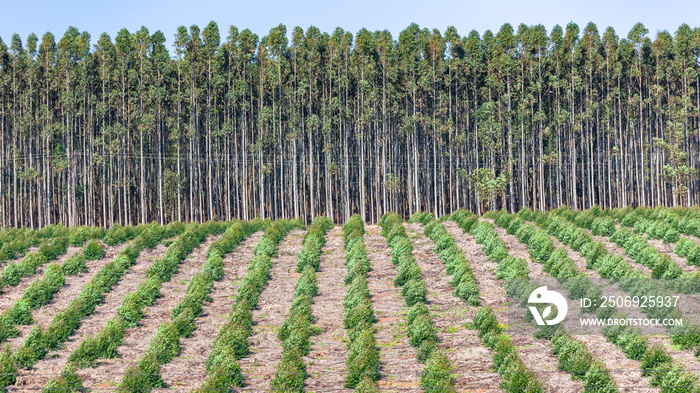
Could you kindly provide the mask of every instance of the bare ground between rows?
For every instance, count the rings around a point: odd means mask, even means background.
[[[512,342],[516,348],[519,356],[529,370],[533,372],[545,387],[547,392],[579,392],[583,389],[581,381],[572,379],[570,374],[558,370],[558,360],[552,353],[551,342],[544,340],[540,340],[528,335],[512,335]],[[477,279],[481,297],[485,299],[484,305],[494,304],[501,307],[496,313],[501,323],[507,323],[506,312],[507,314],[506,292],[502,281],[495,278],[496,265],[492,263],[487,269],[482,268],[483,261],[488,260],[487,256],[483,253],[482,246],[476,243],[474,236],[465,233],[453,222],[448,221],[445,224],[449,232],[455,237],[456,243],[462,250],[473,269]],[[496,302],[488,301],[489,297],[495,297]]]
[[[295,272],[297,256],[302,246],[303,237],[305,232],[301,230],[292,230],[280,243],[277,257],[273,258],[273,265],[270,278],[260,296],[258,307],[253,312],[253,333],[249,339],[251,353],[239,361],[244,379],[244,391],[253,391],[257,392],[268,391],[278,363],[281,358],[282,350],[282,343],[277,337],[277,332],[287,315],[294,296],[294,288],[300,274]]]
[[[46,263],[38,268],[35,274],[22,277],[16,286],[6,286],[2,289],[2,293],[0,296],[0,312],[1,312],[12,307],[15,302],[21,298],[24,291],[36,280],[42,278],[46,267],[50,265],[53,261]],[[72,255],[81,251],[81,248],[77,247],[69,246],[66,252],[58,257],[55,262],[60,265]]]
[[[339,391],[351,392],[353,390],[343,388],[348,352],[346,347],[347,343],[347,336],[342,322],[344,313],[343,300],[347,290],[343,280],[347,273],[345,265],[344,247],[342,227],[337,226],[325,235],[325,245],[322,249],[320,260],[320,270],[317,274],[319,293],[315,298],[312,307],[312,312],[315,318],[315,325],[320,328],[321,333],[313,338],[311,351],[305,359],[309,376],[305,381],[305,390],[310,392]]]
[[[114,258],[127,244],[122,244],[117,246],[107,246],[103,257],[98,260],[86,261],[88,271],[76,275],[66,276],[64,285],[54,296],[48,304],[37,309],[32,312],[34,323],[29,325],[25,325],[17,326],[20,332],[19,336],[7,341],[15,351],[25,340],[32,328],[38,325],[46,327],[57,313],[66,309],[71,300],[77,297],[85,286],[95,275],[100,269]],[[68,252],[64,258],[58,262],[61,264],[70,256]],[[81,252],[79,248],[77,252]]]
[[[623,352],[601,335],[575,335],[574,337],[582,341],[594,358],[602,361],[610,372],[611,377],[621,392],[659,392],[658,388],[652,387],[648,378],[642,376],[638,361],[627,359]],[[520,242],[516,236],[508,234],[504,228],[496,227],[496,232],[506,245],[509,254],[517,258],[522,258],[527,261],[531,279],[552,278],[544,270],[542,265],[533,261],[530,257],[527,245]],[[581,309],[577,302],[569,301],[569,320],[577,321],[581,315]],[[564,293],[563,289],[556,287],[554,289]]]
[[[153,390],[156,391],[176,391],[181,392],[190,391],[199,387],[204,381],[206,377],[206,362],[212,350],[213,342],[218,332],[225,323],[235,301],[235,294],[240,283],[247,271],[248,266],[254,255],[253,251],[255,246],[262,237],[263,231],[255,233],[243,240],[235,250],[224,257],[224,277],[220,280],[213,283],[210,294],[212,300],[204,304],[202,315],[195,319],[195,330],[191,337],[180,339],[180,353],[176,358],[161,367],[161,375],[168,388]]]
[[[400,288],[395,287],[393,283],[397,273],[396,268],[391,261],[391,255],[385,238],[381,236],[381,228],[375,225],[365,227],[364,241],[371,267],[367,280],[373,310],[377,319],[375,337],[379,348],[380,374],[379,386],[382,391],[420,391],[419,381],[423,366],[417,359],[417,350],[410,346],[406,330],[406,320],[407,308],[400,293]]]
[[[84,338],[94,336],[104,327],[107,321],[116,315],[116,311],[125,295],[136,290],[137,286],[146,279],[146,272],[155,258],[162,257],[168,248],[160,244],[153,248],[142,251],[134,264],[127,272],[112,288],[105,296],[102,304],[98,305],[93,313],[82,320],[80,325],[67,340],[60,350],[51,352],[42,360],[34,364],[33,370],[21,370],[15,386],[7,389],[15,391],[26,391],[30,390],[37,391],[43,387],[52,376],[59,375],[63,370],[71,353],[76,350]]]
[[[456,378],[457,391],[462,392],[485,390],[501,385],[501,376],[493,370],[492,352],[483,345],[476,330],[466,328],[466,324],[472,322],[476,309],[468,306],[460,299],[453,295],[444,263],[440,259],[434,252],[435,246],[434,242],[425,236],[423,225],[416,223],[406,225],[408,234],[414,246],[413,254],[422,272],[423,279],[428,291],[427,300],[438,331],[439,347],[443,349],[453,365],[453,374]]]
[[[123,343],[118,349],[119,357],[114,359],[103,359],[98,367],[91,369],[81,370],[78,374],[81,378],[86,389],[114,389],[122,379],[127,368],[142,358],[158,328],[162,323],[170,321],[171,311],[184,296],[188,285],[192,278],[199,272],[204,265],[208,248],[220,236],[210,236],[179,264],[178,272],[172,276],[171,281],[163,283],[160,292],[160,296],[151,306],[144,308],[144,317],[139,321],[138,326],[125,330]]]

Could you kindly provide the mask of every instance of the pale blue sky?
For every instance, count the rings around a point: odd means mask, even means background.
[[[177,26],[197,24],[203,29],[211,19],[218,23],[223,41],[226,36],[230,25],[250,29],[260,36],[266,35],[270,28],[280,23],[286,24],[289,32],[297,24],[306,30],[311,24],[330,34],[338,26],[355,34],[362,27],[372,30],[389,30],[396,39],[400,31],[414,21],[422,27],[437,28],[443,32],[447,26],[454,25],[462,36],[474,29],[481,34],[488,29],[496,32],[502,24],[509,22],[517,29],[518,24],[544,24],[548,33],[555,24],[565,25],[571,21],[578,23],[581,29],[590,21],[596,23],[601,34],[608,25],[614,27],[618,35],[624,37],[636,22],[644,22],[653,40],[657,31],[668,30],[673,34],[682,22],[694,27],[699,26],[700,0],[654,1],[648,0],[620,1],[610,0],[568,1],[538,0],[534,1],[496,0],[466,1],[444,0],[409,1],[352,0],[274,1],[172,0],[146,0],[94,1],[74,0],[62,1],[0,0],[0,36],[8,44],[13,33],[19,33],[25,43],[29,33],[34,32],[40,37],[49,30],[59,39],[70,25],[91,33],[93,45],[103,31],[114,37],[123,26],[133,33],[144,24],[152,33],[159,29],[164,32],[170,48]]]

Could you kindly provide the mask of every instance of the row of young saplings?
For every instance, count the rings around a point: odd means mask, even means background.
[[[3,228],[0,232],[0,262],[10,261],[26,255],[31,247],[36,247],[50,246],[55,242],[59,250],[64,246],[71,245],[75,247],[80,247],[87,241],[93,239],[99,239],[107,245],[112,246],[123,243],[139,235],[147,226],[142,224],[135,226],[124,226],[116,224],[110,228],[81,226],[77,227],[67,227],[52,225],[39,229],[15,228]],[[44,247],[45,252],[50,250]]]
[[[622,247],[626,254],[636,262],[651,269],[652,277],[675,283],[676,289],[685,293],[697,293],[700,289],[700,273],[684,273],[682,268],[679,264],[650,245],[642,235],[646,234],[651,238],[660,238],[666,243],[675,244],[674,252],[681,257],[686,259],[689,264],[696,264],[695,257],[700,258],[700,245],[685,237],[681,238],[677,230],[668,223],[641,218],[641,214],[633,213],[622,214],[628,210],[620,210],[615,216],[610,210],[597,213],[597,210],[573,211],[566,208],[560,208],[551,213],[570,221],[581,228],[590,229],[593,235],[609,237],[611,241]],[[622,224],[618,229],[616,222],[616,216]]]
[[[155,260],[147,272],[147,278],[135,291],[125,296],[117,313],[96,336],[85,339],[69,357],[67,366],[61,376],[50,380],[44,389],[48,391],[83,391],[82,381],[76,373],[78,369],[95,366],[98,360],[118,357],[118,347],[122,345],[125,329],[135,326],[144,315],[144,308],[153,304],[160,293],[161,286],[177,272],[179,264],[208,236],[224,233],[208,250],[203,268],[190,282],[185,296],[171,312],[171,320],[159,326],[144,356],[128,369],[117,389],[121,392],[143,392],[164,386],[159,367],[167,363],[177,356],[180,350],[180,338],[190,336],[195,330],[195,318],[201,315],[204,303],[215,280],[221,280],[224,275],[223,257],[234,250],[244,238],[257,231],[267,227],[265,234],[254,250],[256,255],[239,290],[239,301],[229,317],[229,321],[218,333],[212,353],[207,361],[207,371],[209,375],[200,389],[207,391],[211,389],[226,390],[239,385],[242,378],[237,360],[247,348],[247,333],[236,323],[247,319],[252,324],[250,301],[256,301],[271,266],[270,255],[276,253],[277,245],[292,226],[299,226],[299,222],[281,221],[270,224],[265,221],[254,220],[223,223],[190,224],[187,229],[167,250],[164,256]]]
[[[86,260],[99,260],[104,254],[104,247],[94,239],[89,241],[79,253],[75,253],[60,265],[54,262],[47,267],[44,272],[44,277],[32,281],[22,293],[21,297],[8,308],[0,312],[0,344],[8,339],[19,335],[18,325],[30,325],[34,323],[31,312],[49,303],[54,296],[64,285],[66,276],[76,275],[82,272],[87,272]],[[29,263],[26,259],[20,265],[27,267]],[[32,261],[36,261],[40,258],[32,258]],[[39,267],[33,264],[33,270]],[[45,260],[46,254],[41,254]]]
[[[490,308],[480,308],[474,318],[473,324],[478,330],[484,344],[492,348],[495,368],[503,377],[502,387],[509,391],[524,391],[537,392],[544,391],[545,387],[535,374],[526,368],[521,360],[508,360],[517,358],[517,353],[509,337],[504,332],[504,327],[499,322],[497,317]],[[535,338],[551,340],[552,354],[556,356],[559,370],[567,372],[574,378],[581,380],[585,391],[606,392],[614,392],[618,391],[604,364],[595,358],[581,341],[574,338],[561,328],[555,327],[548,327],[537,331]],[[530,280],[527,261],[512,256],[508,253],[507,248],[490,223],[471,220],[466,226],[464,220],[471,214],[464,212],[452,216],[467,231],[472,231],[477,243],[482,244],[483,251],[490,260],[497,264],[496,279],[504,280],[508,296],[525,301],[538,286]],[[546,256],[529,249],[534,260],[541,261]],[[566,256],[559,254],[550,262],[555,263]]]
[[[266,226],[267,222],[256,220],[249,222],[236,222],[210,247],[204,269],[191,281],[184,299],[173,310],[170,322],[163,323],[158,329],[143,358],[129,369],[118,387],[120,391],[145,391],[164,386],[160,373],[160,366],[172,360],[179,352],[179,338],[189,336],[194,330],[194,319],[201,314],[203,302],[211,287],[212,282],[223,277],[222,256],[231,251],[248,235]],[[194,224],[169,247],[164,257],[156,260],[147,273],[147,280],[134,292],[126,296],[118,310],[118,315],[107,323],[106,327],[94,337],[86,338],[77,350],[70,355],[68,364],[60,377],[52,378],[44,389],[48,391],[66,390],[71,391],[83,391],[82,382],[76,373],[78,369],[96,365],[96,360],[118,356],[117,349],[123,342],[124,329],[135,326],[143,316],[143,308],[154,302],[162,282],[167,281],[177,270],[177,266],[206,236],[219,233],[225,227],[211,224],[206,231]],[[248,354],[248,337],[252,332],[252,311],[269,276],[271,257],[276,256],[278,244],[291,228],[303,228],[303,223],[296,221],[278,221],[268,226],[263,237],[254,250],[255,257],[249,266],[249,270],[238,291],[237,301],[227,323],[217,335],[212,353],[207,361],[208,376],[200,391],[225,390],[242,385],[243,379],[237,360]],[[315,276],[324,234],[332,225],[328,219],[320,218],[315,221],[305,239],[297,267],[304,272],[296,290],[306,297],[314,292]],[[273,386],[280,385],[286,376],[296,376],[300,373],[288,373],[283,360],[278,367],[279,382],[275,382]],[[291,337],[299,337],[299,332],[311,326],[300,327],[289,320],[288,330]],[[295,339],[287,339],[284,346],[290,349],[296,343]]]
[[[384,220],[384,227],[386,227],[383,232],[387,236],[387,240],[392,244],[392,261],[399,266],[399,275],[397,275],[397,285],[402,285],[402,292],[406,300],[407,304],[411,304],[416,307],[411,308],[412,313],[409,313],[409,334],[411,334],[411,326],[413,326],[417,318],[422,315],[429,315],[427,312],[427,307],[425,307],[425,289],[424,285],[419,285],[423,282],[417,280],[420,276],[420,269],[417,269],[418,275],[415,275],[417,265],[413,266],[415,263],[414,259],[413,264],[407,263],[410,259],[405,256],[410,254],[410,248],[406,248],[406,242],[407,240],[410,247],[410,242],[405,234],[405,230],[396,229],[394,228],[399,228],[403,229],[403,225],[400,225],[402,221],[397,215],[392,221],[391,216],[385,216],[386,220]],[[444,371],[449,369],[449,362],[444,355],[438,351],[434,351],[435,345],[437,341],[437,337],[434,333],[434,324],[432,324],[432,319],[429,319],[430,323],[427,323],[427,327],[432,325],[432,328],[424,329],[415,329],[421,331],[421,335],[415,335],[419,338],[415,339],[413,337],[414,335],[411,335],[411,341],[417,345],[419,349],[419,357],[429,360],[425,370],[421,379],[423,384],[427,387],[430,382],[428,382],[429,378],[425,376],[430,375],[432,369],[437,365],[442,366],[437,368],[437,372],[433,372],[432,376],[437,376],[434,380],[443,385],[447,384],[446,387],[453,383],[449,375],[449,371]],[[455,294],[469,303],[473,305],[474,303],[478,301],[478,288],[476,297],[475,298],[474,288],[476,287],[471,270],[468,270],[468,274],[459,274],[460,280],[455,280],[453,277],[453,281],[456,285]],[[450,253],[445,251],[455,244],[449,245],[449,241],[444,243],[448,246],[440,246],[440,240],[443,236],[437,236],[433,235],[434,239],[433,239],[438,246],[438,250],[443,261],[450,258],[447,254],[452,253],[455,255],[462,255],[462,257],[457,259],[466,262],[461,253],[454,253],[454,247]],[[301,283],[308,283],[315,282],[315,274],[313,279],[310,278],[310,274],[305,272],[312,270],[307,269],[306,270],[302,270],[306,275],[303,274],[297,287],[297,294],[306,293],[308,299],[309,291],[304,289],[300,289]],[[349,272],[348,276],[357,275],[357,272],[364,270],[364,276],[369,269],[368,261],[365,268],[357,268],[353,269],[350,265],[352,265],[349,260],[353,259],[351,255],[347,258],[349,267]],[[480,326],[491,326],[488,324],[482,324],[478,322],[482,316],[490,314],[489,313],[487,308],[485,312],[480,310],[479,318],[475,318],[475,326],[480,329],[484,335],[487,333],[484,329],[480,328]],[[523,375],[527,380],[528,375],[532,376],[526,372],[518,373],[510,372],[510,371],[506,374],[516,376],[518,377],[514,379],[523,379]],[[466,270],[462,267],[465,266],[468,268],[468,263],[464,263],[460,262],[460,263],[454,265],[456,270],[462,273]],[[377,364],[376,369],[377,370],[375,378],[363,378],[356,383],[359,384],[362,382],[373,381],[378,377],[378,359],[375,363]],[[278,374],[282,377],[292,375],[302,375],[302,373],[288,373],[283,372]],[[517,266],[514,270],[512,266],[507,266],[503,269],[498,269],[501,270],[506,271],[506,272],[511,270],[518,271]],[[63,382],[71,379],[71,373],[67,372],[63,379],[65,381],[58,381],[59,382]],[[426,234],[431,237],[432,229],[426,228]],[[219,376],[224,375],[233,375],[233,373],[225,373],[216,373],[215,375]],[[354,374],[363,376],[369,373],[361,372]],[[170,330],[171,334],[175,329],[169,328],[170,329],[163,328],[163,332],[164,331]],[[143,383],[139,383],[137,389],[142,390]],[[355,365],[361,363],[349,361],[347,363]],[[153,344],[159,340],[154,339],[154,343],[150,346],[156,346],[162,344]],[[398,248],[394,250],[396,243],[401,243]],[[278,380],[282,381],[285,379],[276,377],[275,381]],[[472,278],[465,280],[461,278],[463,276]],[[509,362],[507,367],[511,368],[514,366]],[[394,241],[394,239],[405,240],[404,242]],[[347,228],[353,227],[349,221]],[[322,245],[317,247],[316,247],[319,253]],[[352,266],[361,266],[364,264],[360,263]],[[350,291],[352,288],[352,284],[348,291],[348,295],[350,295]],[[353,281],[354,282],[358,282],[361,280],[351,280],[351,285]],[[289,351],[285,348],[285,352],[298,352],[296,351]],[[347,231],[346,234],[346,247],[348,242],[347,237]],[[284,367],[278,367],[278,372],[280,369],[284,370]],[[303,298],[305,295],[299,295],[298,298]],[[224,363],[228,366],[232,363],[229,362]],[[155,350],[151,351],[149,347],[149,352],[158,352]],[[368,320],[371,319],[373,322],[373,314]],[[363,346],[366,347],[374,347],[374,344],[369,346]],[[473,216],[467,219],[469,220],[473,220]],[[409,249],[408,254],[407,255],[405,249]],[[451,264],[447,264],[449,271]],[[366,299],[368,303],[369,297],[368,295],[365,299]],[[352,326],[361,326],[361,324],[356,324]],[[127,388],[126,384],[123,382],[124,388]],[[304,284],[305,287],[309,287],[309,284]],[[427,334],[423,334],[424,330],[428,332]],[[437,225],[432,225],[433,226],[430,228],[437,227]],[[304,329],[310,326],[310,322]],[[361,224],[361,220],[358,219],[354,221],[359,221]],[[392,229],[394,229],[394,234],[391,233]],[[233,312],[232,317],[235,313],[235,307]],[[290,315],[297,314],[290,312]],[[424,321],[425,321],[425,318],[419,318]],[[164,334],[160,334],[161,337],[165,336]],[[404,232],[402,237],[400,232]],[[318,256],[316,254],[316,260],[318,260]],[[365,289],[366,287],[366,277],[365,279]],[[295,303],[297,299],[297,296],[295,296]],[[247,347],[247,343],[242,345]],[[353,352],[351,347],[351,357]],[[427,225],[436,224],[434,223],[430,223]],[[157,333],[156,338],[160,337]],[[366,261],[366,252],[364,258]],[[302,259],[302,255],[300,255],[300,260]],[[412,280],[414,281],[409,284],[408,283]],[[371,304],[369,309],[371,313]],[[306,341],[308,344],[308,335]],[[138,374],[144,374],[142,371]],[[431,362],[431,358],[432,359],[436,360]],[[258,248],[256,248],[256,256],[257,252]],[[458,293],[462,293],[462,295],[458,295]],[[288,344],[287,347],[292,348]],[[213,364],[217,362],[215,362],[209,362]],[[303,378],[301,383],[303,386]],[[460,290],[460,285],[463,287]],[[170,342],[174,341],[171,338]],[[353,376],[353,373],[348,374]],[[457,216],[455,213],[455,220]],[[352,273],[354,269],[356,272]],[[201,308],[201,302],[199,302],[200,306]],[[376,347],[374,348],[375,352],[376,352]],[[431,357],[434,353],[436,355]],[[305,239],[305,245],[307,242]],[[507,277],[507,273],[503,273],[506,275]],[[403,280],[403,286],[401,283]],[[420,312],[424,310],[424,313]],[[308,318],[307,321],[311,321]],[[252,326],[252,320],[250,325]],[[234,358],[238,358],[235,355]],[[508,356],[511,358],[514,356]],[[600,372],[598,375],[602,375]],[[279,386],[285,386],[284,384]],[[351,380],[350,376],[348,379]],[[321,235],[321,240],[323,237]],[[360,272],[360,277],[362,274]],[[379,357],[377,355],[375,358]],[[352,250],[352,247],[349,249]],[[495,326],[498,328],[498,325]],[[281,236],[279,239],[281,240]],[[452,258],[454,259],[454,255]],[[525,269],[527,268],[525,265]],[[193,283],[195,282],[193,279]],[[295,307],[293,304],[293,308]],[[159,332],[161,331],[159,328]],[[178,332],[180,331],[178,328]],[[53,382],[57,383],[57,381]],[[269,274],[269,267],[268,272]],[[352,348],[352,342],[351,345]]]
[[[14,351],[7,345],[0,355],[0,390],[16,383],[18,369],[31,369],[35,362],[45,358],[49,351],[58,349],[78,327],[82,320],[93,313],[97,305],[101,304],[104,297],[134,263],[143,249],[153,247],[165,238],[174,236],[185,228],[183,224],[173,224],[163,227],[156,224],[152,224],[144,228],[138,237],[123,249],[109,262],[104,265],[83,288],[77,297],[72,300],[64,310],[56,314],[46,327],[38,325],[32,328],[22,345]]]
[[[497,225],[507,229],[508,233],[516,235],[521,242],[527,244],[530,253],[535,261],[542,263],[545,271],[558,280],[571,299],[584,297],[595,298],[602,294],[602,289],[592,284],[588,275],[578,270],[575,264],[568,256],[566,249],[562,248],[556,250],[550,236],[554,236],[562,242],[581,254],[587,261],[587,268],[598,272],[602,278],[619,283],[620,289],[634,296],[648,295],[652,296],[665,294],[652,282],[641,278],[646,278],[641,272],[630,265],[619,256],[609,253],[601,243],[592,239],[588,232],[559,217],[526,210],[522,210],[515,216],[503,212],[491,213]],[[638,329],[630,326],[606,326],[601,330],[607,340],[614,344],[631,360],[639,361],[641,371],[643,376],[651,377],[650,384],[660,387],[662,392],[696,392],[700,386],[696,376],[684,370],[682,365],[675,363],[672,357],[660,344],[650,345],[646,337],[642,335]],[[597,303],[588,308],[583,308],[582,312],[594,314],[599,318],[624,318],[628,317],[612,307],[601,307]],[[679,311],[669,307],[642,308],[649,318],[677,318],[682,317]],[[692,335],[672,331],[671,338],[674,343],[686,347],[692,346],[695,339]],[[545,230],[538,229],[527,221],[535,221]]]

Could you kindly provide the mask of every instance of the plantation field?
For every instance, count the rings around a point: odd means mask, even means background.
[[[695,306],[682,300],[673,306],[636,308],[585,306],[573,299],[604,294],[619,296],[666,296],[676,293],[691,296],[700,293],[700,210],[677,208],[572,211],[564,208],[552,211],[490,212],[480,217],[462,210],[437,219],[430,213],[415,213],[407,222],[394,213],[386,213],[375,226],[355,215],[342,227],[321,216],[306,225],[300,220],[260,220],[99,228],[0,229],[0,386],[7,391],[180,391],[435,392],[700,392],[700,329],[692,322],[649,333],[631,326],[606,326],[595,334],[583,334],[563,325],[536,327],[530,335],[512,331],[513,300],[525,302],[543,279],[569,300],[569,315],[604,318],[690,318]]]

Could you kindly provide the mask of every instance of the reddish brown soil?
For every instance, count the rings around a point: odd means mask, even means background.
[[[343,388],[348,353],[347,348],[347,336],[341,319],[344,314],[343,301],[347,288],[342,282],[347,272],[345,265],[343,234],[341,227],[334,227],[325,237],[326,243],[322,250],[320,258],[320,270],[317,274],[319,293],[315,298],[312,307],[312,312],[316,320],[315,325],[320,328],[321,333],[313,338],[311,352],[305,359],[309,376],[305,381],[305,390],[314,392],[335,391],[344,391],[351,392],[352,390]]]
[[[375,337],[379,348],[380,368],[381,377],[378,382],[382,391],[420,391],[419,381],[423,366],[417,359],[417,350],[410,346],[406,330],[406,315],[408,310],[400,293],[400,288],[395,287],[393,283],[397,273],[396,267],[391,263],[391,255],[386,240],[381,234],[381,228],[375,225],[365,227],[366,232],[364,238],[365,245],[372,269],[368,275],[368,287],[370,291],[372,307],[377,319]]]
[[[235,301],[235,296],[238,286],[245,275],[249,264],[253,257],[253,249],[262,236],[264,232],[257,232],[247,238],[231,253],[226,255],[223,261],[224,265],[224,277],[220,280],[213,283],[210,295],[212,301],[204,303],[203,314],[195,320],[195,330],[191,337],[180,339],[181,350],[178,357],[161,367],[161,374],[164,381],[169,387],[167,391],[190,391],[199,387],[204,382],[206,369],[206,361],[211,352],[213,342],[219,330],[225,323]]]
[[[261,293],[258,306],[253,312],[253,333],[249,339],[251,353],[240,360],[240,364],[245,386],[243,390],[259,392],[268,391],[278,363],[281,358],[282,350],[281,342],[277,337],[277,332],[287,315],[294,296],[294,288],[300,274],[295,273],[297,256],[302,246],[304,231],[294,230],[287,235],[279,245],[278,257],[273,258],[273,265],[270,278],[266,286]]]
[[[570,374],[558,370],[558,360],[552,353],[551,342],[544,340],[539,340],[527,335],[512,335],[512,343],[516,346],[519,356],[527,367],[533,372],[546,388],[547,392],[578,392],[582,390],[582,382],[572,379]],[[506,293],[501,280],[495,280],[495,263],[485,268],[483,262],[488,260],[480,245],[476,243],[474,237],[463,232],[454,222],[449,221],[444,224],[456,240],[456,244],[461,248],[465,256],[470,263],[477,279],[481,297],[487,299],[498,299],[498,302],[494,302],[494,310],[502,323],[505,323]],[[513,252],[511,255],[516,256]]]
[[[84,338],[94,336],[103,328],[108,320],[116,315],[116,311],[126,294],[135,291],[139,284],[146,279],[145,273],[155,258],[161,257],[168,248],[161,244],[150,250],[144,250],[136,260],[135,263],[105,296],[103,303],[97,306],[93,314],[85,318],[65,343],[63,348],[49,353],[44,360],[37,362],[32,370],[21,370],[16,385],[7,390],[19,391],[40,390],[52,376],[60,374],[63,370],[70,355],[80,344]]]
[[[596,359],[602,360],[606,367],[610,371],[611,377],[621,392],[659,392],[658,388],[652,387],[648,378],[642,376],[638,361],[627,359],[623,352],[612,343],[608,342],[603,335],[575,335],[574,337],[581,341]],[[534,279],[550,277],[543,269],[542,265],[535,262],[530,258],[527,245],[520,242],[516,236],[508,234],[506,230],[500,227],[496,227],[496,231],[507,247],[511,256],[526,259],[530,273],[530,277]],[[569,321],[576,321],[581,315],[581,309],[577,302],[569,301]],[[555,285],[552,289],[565,293],[561,285]]]
[[[460,299],[452,295],[452,289],[444,264],[434,252],[435,243],[424,235],[424,230],[422,224],[407,224],[407,232],[414,246],[413,254],[422,272],[423,278],[428,290],[427,301],[438,330],[438,335],[440,346],[445,352],[452,363],[457,390],[461,392],[485,390],[500,386],[501,376],[493,370],[492,352],[482,344],[476,330],[465,328],[465,324],[472,322],[476,308],[467,305]]]
[[[128,367],[142,358],[158,328],[162,323],[170,321],[170,312],[184,296],[189,282],[201,269],[205,263],[206,252],[211,243],[217,240],[218,236],[208,238],[185,259],[180,263],[178,272],[172,276],[171,281],[163,283],[160,292],[161,296],[151,306],[144,308],[144,316],[139,322],[138,326],[125,330],[123,345],[118,348],[119,358],[101,360],[101,365],[94,369],[81,370],[78,374],[83,379],[83,385],[86,389],[97,388],[101,389],[116,388]]]
[[[34,323],[30,325],[17,326],[21,332],[19,336],[8,340],[13,349],[17,349],[25,340],[32,328],[37,325],[47,326],[58,312],[66,309],[71,300],[77,297],[84,287],[102,267],[114,258],[127,244],[123,244],[113,247],[107,246],[103,258],[93,261],[86,261],[88,272],[65,277],[65,284],[54,296],[48,304],[32,312]],[[67,253],[65,257],[60,259],[58,263],[62,264],[73,253]]]
[[[2,295],[0,295],[0,312],[12,307],[15,301],[20,299],[25,289],[34,281],[43,277],[45,268],[52,262],[48,262],[38,268],[35,274],[27,276],[21,278],[17,286],[5,286],[2,290]],[[77,247],[69,246],[66,253],[63,254],[58,257],[55,262],[60,265],[71,256],[76,253],[81,252],[82,249]]]

